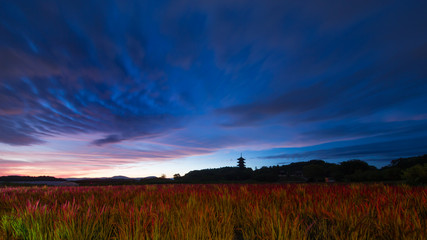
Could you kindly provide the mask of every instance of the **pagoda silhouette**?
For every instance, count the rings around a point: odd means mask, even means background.
[[[240,158],[236,159],[238,160],[238,166],[240,169],[244,169],[246,168],[245,165],[245,158],[242,157],[242,152]]]

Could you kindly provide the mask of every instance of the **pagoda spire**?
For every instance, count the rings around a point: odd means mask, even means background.
[[[242,157],[242,152],[240,158],[236,159],[238,160],[238,166],[240,169],[244,169],[246,168],[245,163],[245,158]]]

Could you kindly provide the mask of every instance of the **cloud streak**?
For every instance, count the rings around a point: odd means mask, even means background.
[[[427,73],[425,67],[427,34],[424,30],[427,20],[423,11],[427,6],[425,2],[377,1],[364,2],[352,1],[346,3],[306,1],[197,1],[191,0],[169,1],[82,1],[58,2],[49,0],[25,2],[4,1],[0,9],[0,142],[0,149],[35,149],[54,146],[58,149],[74,148],[78,152],[91,148],[116,156],[112,149],[125,148],[135,151],[115,158],[118,166],[143,162],[150,158],[159,160],[216,154],[222,150],[240,149],[269,151],[273,148],[296,146],[308,147],[324,143],[354,141],[354,146],[377,142],[397,141],[404,138],[418,146],[416,141],[425,136]],[[81,135],[92,136],[71,144],[58,139]],[[394,144],[389,151],[399,151],[399,145]],[[402,154],[410,152],[402,146]]]
[[[379,142],[342,147],[310,151],[303,151],[296,153],[284,153],[282,154],[259,157],[261,159],[294,159],[301,160],[322,159],[332,161],[342,160],[341,161],[352,159],[361,159],[374,162],[379,160],[383,162],[388,163],[392,160],[403,157],[414,156],[418,156],[424,154],[423,149],[427,149],[426,138],[421,138],[390,141]]]

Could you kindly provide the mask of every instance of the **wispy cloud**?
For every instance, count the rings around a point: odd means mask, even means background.
[[[307,1],[198,1],[190,0],[168,1],[83,1],[56,2],[57,1],[3,2],[0,11],[0,144],[0,150],[54,145],[56,149],[67,149],[59,139],[77,135],[93,136],[73,143],[76,152],[85,153],[86,148],[107,152],[116,159],[117,165],[141,162],[149,158],[160,160],[215,153],[223,149],[269,150],[276,147],[307,146],[330,142],[367,139],[380,142],[411,137],[417,139],[425,135],[427,73],[424,62],[427,52],[425,24],[426,2],[378,1],[353,1],[344,3]],[[132,153],[117,156],[113,153],[124,146],[134,149]],[[391,151],[400,151],[396,144]],[[138,145],[150,146],[141,149]]]

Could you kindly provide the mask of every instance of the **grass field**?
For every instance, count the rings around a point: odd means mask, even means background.
[[[426,239],[427,199],[427,187],[389,186],[380,184],[366,185],[361,184],[339,185],[315,184],[214,185],[160,185],[97,187],[18,187],[0,188],[0,239],[171,239],[368,239]]]

